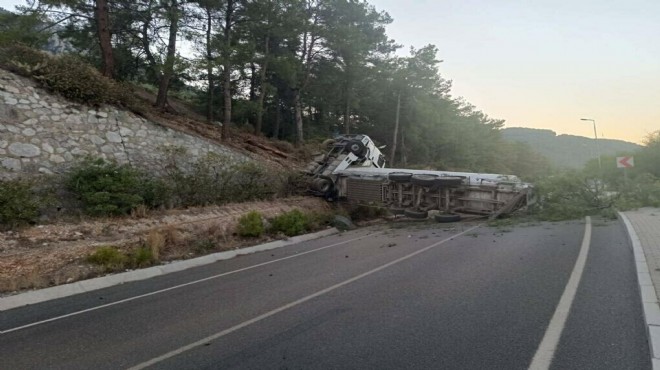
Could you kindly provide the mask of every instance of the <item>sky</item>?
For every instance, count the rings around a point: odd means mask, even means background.
[[[430,43],[439,47],[438,59],[444,60],[439,69],[443,77],[453,82],[452,96],[464,98],[491,117],[505,120],[506,127],[527,127],[553,130],[558,133],[594,137],[592,122],[579,120],[585,118],[595,119],[599,138],[618,139],[640,143],[646,135],[660,129],[660,0],[653,0],[368,0],[379,10],[388,12],[394,20],[387,28],[388,35],[404,47],[402,53],[412,46],[419,48]],[[0,7],[8,9],[26,2],[18,0],[0,0]]]
[[[387,28],[388,35],[406,48],[435,44],[439,49],[438,58],[444,61],[440,66],[441,76],[453,82],[452,96],[461,96],[491,117],[505,120],[506,127],[527,127],[553,130],[558,133],[594,137],[593,124],[580,118],[595,119],[599,138],[618,139],[640,143],[646,134],[660,129],[660,0],[482,0],[369,0],[377,9],[387,11],[395,21]]]

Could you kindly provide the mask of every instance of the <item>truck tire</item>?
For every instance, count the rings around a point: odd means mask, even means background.
[[[326,194],[327,194],[331,191],[333,186],[331,181],[327,179],[322,178],[318,178],[313,181],[313,188],[319,192]]]
[[[454,214],[436,214],[434,217],[435,221],[441,223],[446,223],[457,222],[461,220],[461,219],[460,215]]]
[[[413,175],[410,173],[404,172],[392,172],[388,174],[388,179],[393,182],[400,183],[408,183]]]
[[[406,209],[404,212],[405,216],[409,218],[416,219],[426,219],[428,216],[428,211],[421,211],[413,209]]]
[[[438,176],[434,175],[426,174],[416,174],[411,177],[411,182],[415,185],[421,186],[424,187],[433,187],[438,179]]]
[[[366,147],[361,141],[355,140],[351,140],[346,146],[346,147],[350,152],[359,157],[361,157],[365,154],[366,148]]]
[[[456,187],[461,185],[463,181],[463,178],[455,176],[448,176],[442,177],[442,176],[436,179],[436,185],[439,187]]]

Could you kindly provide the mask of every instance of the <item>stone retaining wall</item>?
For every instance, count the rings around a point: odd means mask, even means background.
[[[35,82],[0,69],[0,179],[42,173],[46,174],[61,173],[79,158],[89,155],[153,170],[161,167],[166,155],[166,148],[183,148],[186,152],[186,158],[192,162],[211,152],[227,156],[236,161],[245,161],[247,157],[208,140],[163,127],[131,113],[108,106],[93,108],[73,103],[37,87]]]

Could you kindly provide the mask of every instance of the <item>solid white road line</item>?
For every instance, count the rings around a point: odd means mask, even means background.
[[[43,324],[97,310],[124,303],[151,296],[177,289],[219,278],[225,276],[260,267],[274,263],[294,258],[316,252],[362,239],[382,234],[382,232],[376,232],[370,234],[340,242],[329,245],[308,251],[258,264],[243,268],[223,273],[186,283],[151,292],[135,296],[109,303],[74,312],[51,318],[12,328],[0,332],[0,334],[4,334]]]
[[[544,336],[537,350],[529,367],[530,370],[545,370],[549,369],[558,344],[567,319],[583,273],[587,258],[590,245],[591,235],[591,219],[587,215],[585,225],[585,230],[581,248],[571,275]]]
[[[459,233],[392,261],[366,272],[344,281],[277,308],[212,335],[174,350],[152,359],[129,368],[129,370],[134,370],[143,369],[178,355],[194,348],[205,344],[211,341],[222,337],[243,328],[272,316],[276,314],[296,306],[344,286],[368,276],[436,247],[459,236],[469,232],[481,226],[477,225]]]

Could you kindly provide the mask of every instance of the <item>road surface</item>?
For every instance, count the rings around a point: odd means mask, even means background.
[[[199,369],[527,369],[548,342],[551,355],[550,369],[651,369],[632,252],[622,226],[616,221],[592,220],[589,229],[585,220],[520,226],[503,229],[464,223],[450,225],[427,223],[381,225],[319,239],[284,248],[228,260],[182,272],[25,307],[0,312],[0,369],[117,369],[126,368]],[[581,251],[588,252],[576,292],[564,321],[557,307],[564,294]],[[560,326],[556,343],[552,343],[549,327],[556,327],[558,321]],[[583,243],[590,228],[588,250]]]

